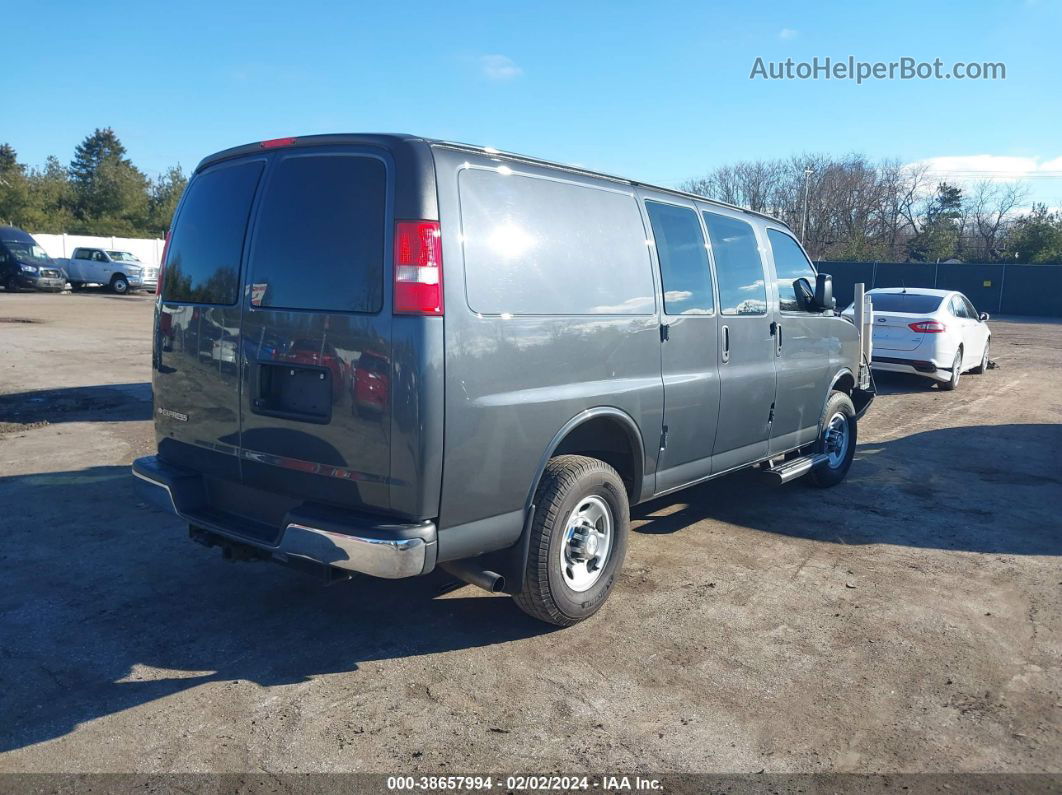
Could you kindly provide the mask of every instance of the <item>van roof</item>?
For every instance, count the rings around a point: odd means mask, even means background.
[[[8,226],[0,226],[0,240],[8,241],[29,242],[36,244],[32,237],[26,232],[18,227]]]
[[[348,133],[299,136],[290,139],[277,139],[277,146],[305,146],[353,143],[375,145],[422,143],[456,150],[503,157],[525,163],[560,169],[573,173],[601,178],[620,183],[693,199],[758,217],[790,229],[787,223],[773,216],[699,194],[638,181],[594,170],[535,157],[504,151],[489,147],[395,133]],[[222,150],[205,158],[196,166],[195,172],[222,160],[262,151],[266,142],[256,142]]]

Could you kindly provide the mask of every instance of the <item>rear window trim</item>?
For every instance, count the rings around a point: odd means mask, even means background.
[[[241,283],[244,293],[242,303],[244,311],[340,315],[378,316],[391,304],[391,280],[389,275],[393,257],[393,235],[388,232],[394,228],[394,166],[392,160],[381,150],[338,144],[309,147],[280,148],[273,150],[264,158],[269,162],[252,209],[252,216],[248,226],[247,246],[241,269]],[[374,310],[361,310],[272,306],[256,306],[251,303],[252,291],[250,267],[253,261],[255,233],[258,224],[262,201],[276,170],[276,165],[290,158],[341,156],[366,157],[378,160],[384,166],[384,195],[383,258],[381,273],[382,284],[380,305]],[[243,162],[242,157],[222,162]]]

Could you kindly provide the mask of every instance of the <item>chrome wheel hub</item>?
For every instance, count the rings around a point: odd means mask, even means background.
[[[837,468],[844,462],[848,446],[849,426],[847,418],[843,413],[837,412],[830,419],[824,431],[824,451],[828,457],[828,467]]]
[[[589,589],[599,580],[611,551],[614,535],[614,525],[611,511],[605,501],[597,496],[588,496],[581,500],[567,518],[564,538],[559,550],[561,570],[565,583],[572,591],[581,592]]]

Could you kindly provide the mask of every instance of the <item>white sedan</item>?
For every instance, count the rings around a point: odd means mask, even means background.
[[[988,369],[990,336],[987,313],[978,313],[968,298],[960,292],[922,288],[876,288],[866,292],[872,297],[873,315],[873,335],[872,368],[876,370],[918,374],[937,381],[941,389],[952,390],[957,386],[962,373],[969,371],[980,374]],[[853,314],[853,306],[845,310],[846,315]]]

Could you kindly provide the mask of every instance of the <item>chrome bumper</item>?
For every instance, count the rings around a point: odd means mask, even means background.
[[[275,543],[268,543],[241,532],[237,518],[230,524],[220,520],[217,512],[203,511],[205,496],[201,477],[196,473],[171,466],[153,456],[135,460],[131,471],[144,484],[151,487],[144,495],[160,506],[171,511],[190,523],[237,543],[257,548],[279,562],[288,562],[287,558],[298,558],[345,570],[388,579],[411,577],[430,572],[435,566],[437,546],[437,531],[434,523],[394,524],[356,516],[317,515],[312,509],[297,509],[290,511],[283,521],[283,530]]]
[[[341,534],[303,524],[292,522],[287,525],[277,551],[281,554],[297,556],[346,570],[383,578],[394,579],[416,576],[424,573],[428,555],[428,544],[421,538],[393,539]]]

